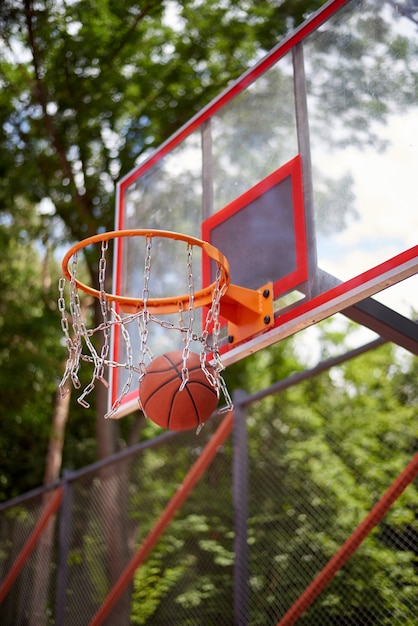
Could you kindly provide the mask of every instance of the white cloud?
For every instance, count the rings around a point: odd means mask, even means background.
[[[337,177],[349,172],[353,178],[356,208],[360,218],[351,221],[342,232],[319,238],[318,255],[320,267],[345,280],[355,276],[418,244],[418,200],[416,186],[418,171],[418,111],[415,107],[410,112],[389,117],[387,125],[381,127],[381,138],[388,141],[388,148],[381,153],[370,147],[361,150],[352,146],[331,155],[319,146],[313,146],[313,161],[316,166],[320,163],[321,170],[326,176]],[[412,306],[418,307],[415,295],[418,291],[416,276],[379,294],[378,299],[399,310],[409,311]]]

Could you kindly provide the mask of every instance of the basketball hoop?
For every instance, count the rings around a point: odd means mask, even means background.
[[[220,301],[229,288],[230,276],[228,260],[214,246],[193,237],[168,231],[138,229],[108,232],[89,237],[74,245],[65,255],[62,263],[63,275],[59,282],[59,297],[58,304],[61,315],[61,323],[68,352],[66,367],[60,386],[61,396],[68,392],[66,385],[70,378],[76,390],[82,387],[78,375],[81,362],[88,362],[94,367],[90,382],[77,399],[81,405],[88,408],[89,404],[86,398],[93,390],[97,381],[107,386],[106,369],[118,367],[128,371],[127,380],[120,394],[106,414],[106,418],[113,416],[121,405],[122,400],[131,389],[135,374],[140,384],[147,366],[154,358],[147,342],[149,329],[152,324],[157,324],[167,330],[180,332],[183,343],[183,360],[181,390],[187,384],[189,376],[187,364],[193,342],[200,344],[200,364],[207,379],[216,391],[219,399],[221,391],[227,404],[221,411],[231,410],[232,403],[221,373],[223,369],[218,345]],[[143,285],[141,297],[125,296],[106,292],[105,285],[107,261],[106,257],[109,241],[123,238],[141,238],[145,239]],[[152,298],[150,287],[152,260],[152,247],[154,238],[164,238],[186,243],[185,259],[188,293],[178,296]],[[98,289],[88,286],[77,277],[79,251],[95,245],[100,245],[98,269]],[[216,263],[216,278],[208,287],[195,291],[193,272],[193,251],[195,247],[201,248],[206,255]],[[97,327],[87,328],[81,312],[79,291],[99,299],[102,321]],[[125,346],[126,361],[122,362],[108,360],[111,334],[118,326]],[[194,309],[206,306],[207,312],[200,334],[194,328]],[[139,337],[139,354],[135,363],[134,359],[131,338],[127,327],[135,325]],[[178,324],[167,322],[157,317],[164,313],[178,313]],[[101,334],[101,347],[99,352],[92,339],[95,334]],[[65,291],[67,280],[69,284],[69,314],[66,310]]]
[[[82,387],[78,375],[81,362],[88,362],[93,368],[91,379],[78,398],[78,402],[84,407],[89,408],[87,398],[98,381],[107,386],[108,368],[120,368],[127,372],[126,380],[117,398],[104,417],[119,417],[118,410],[133,384],[135,375],[140,384],[154,356],[148,344],[148,335],[151,327],[157,325],[166,330],[180,333],[183,346],[180,392],[189,382],[188,361],[194,341],[199,347],[200,365],[208,382],[215,389],[218,399],[222,393],[227,404],[220,412],[232,410],[232,403],[221,372],[224,368],[219,350],[220,315],[228,320],[228,345],[240,342],[248,336],[263,331],[274,323],[273,302],[273,290],[271,282],[254,291],[231,283],[229,263],[225,256],[211,244],[188,235],[162,230],[133,229],[108,232],[86,238],[69,249],[62,262],[63,275],[59,282],[58,306],[61,313],[61,324],[68,353],[66,367],[60,386],[61,395],[67,394],[66,384],[70,378],[76,390]],[[120,245],[122,239],[142,238],[145,242],[142,291],[137,297],[110,293],[105,288],[108,248],[111,240]],[[154,297],[152,288],[153,241],[158,238],[186,244],[184,255],[186,292],[181,295]],[[90,253],[98,246],[98,290],[82,282],[77,275],[79,251],[88,248]],[[195,289],[193,267],[193,248],[200,248],[203,254],[213,261],[216,267],[211,284],[200,289]],[[87,328],[81,309],[79,291],[99,299],[102,322],[93,328]],[[124,360],[118,361],[109,359],[110,342],[117,329],[124,348]],[[198,333],[195,328],[195,310],[205,306],[207,310]],[[161,318],[164,314],[177,314],[177,322],[173,323]],[[69,285],[69,312],[66,311],[65,293],[67,280]],[[132,342],[133,335],[139,348],[134,350]],[[138,271],[136,258],[133,271]],[[173,267],[167,266],[167,274]],[[138,357],[134,361],[135,350]]]
[[[62,265],[64,276],[71,282],[73,278],[77,288],[88,294],[100,299],[102,292],[86,285],[74,276],[69,266],[71,260],[77,252],[93,244],[107,242],[112,239],[132,237],[142,237],[152,241],[153,237],[158,237],[186,242],[191,247],[195,246],[199,247],[212,259],[217,263],[221,275],[209,286],[194,293],[194,308],[202,307],[211,303],[214,290],[217,288],[225,292],[230,282],[230,275],[229,264],[225,256],[211,244],[190,236],[169,231],[157,230],[133,229],[108,232],[89,237],[74,245],[63,258]],[[180,305],[189,304],[190,293],[178,296],[159,298],[146,297],[146,306],[150,313],[160,314],[177,312]],[[105,293],[106,301],[119,304],[122,311],[133,314],[144,307],[144,299],[123,296]]]

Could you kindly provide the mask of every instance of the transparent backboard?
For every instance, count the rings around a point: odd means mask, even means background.
[[[416,89],[418,74],[418,16],[410,3],[392,3],[379,0],[347,1],[331,1],[281,43],[119,182],[115,229],[151,228],[181,232],[214,243],[230,261],[232,282],[254,290],[271,281],[274,287],[274,322],[269,328],[238,343],[228,340],[228,325],[223,321],[222,352],[226,366],[330,315],[340,311],[416,353],[417,345],[415,317],[417,305],[418,221],[415,180],[418,169],[418,112]],[[144,281],[144,249],[136,241],[118,241],[114,269],[114,293],[141,297]],[[164,242],[152,252],[152,286],[159,297],[187,291],[185,259]],[[194,284],[199,288],[213,279],[213,267],[198,256],[193,265]],[[156,355],[174,348],[172,335],[162,325],[150,342]],[[114,369],[111,381],[111,402],[120,394],[124,384],[124,370]],[[124,398],[121,415],[136,407],[136,388]],[[114,337],[113,360],[123,361],[123,343]],[[398,10],[398,4],[405,4],[405,11]],[[203,323],[197,312],[196,324]]]

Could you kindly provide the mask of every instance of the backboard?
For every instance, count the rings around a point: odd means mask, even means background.
[[[418,167],[418,107],[413,86],[418,75],[418,29],[408,2],[334,0],[329,2],[262,59],[118,183],[115,229],[151,228],[179,232],[211,242],[229,259],[232,283],[255,290],[270,282],[273,286],[274,314],[269,326],[237,340],[223,319],[220,345],[225,366],[270,345],[339,311],[413,352],[418,353],[417,327],[412,319],[417,308],[418,230],[415,178]],[[113,293],[138,296],[143,290],[143,253],[133,241],[116,241]],[[154,252],[152,282],[159,295],[187,290],[184,263],[165,244]],[[195,258],[192,273],[200,288],[213,280],[213,262]],[[173,348],[170,335],[162,329],[152,341],[152,349],[157,355]],[[123,369],[111,370],[111,404],[120,393],[125,383]],[[137,388],[126,395],[115,417],[120,417],[137,408]],[[123,362],[123,344],[114,331],[111,359]]]

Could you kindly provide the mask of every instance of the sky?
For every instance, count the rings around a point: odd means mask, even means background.
[[[321,162],[321,169],[336,177],[350,171],[354,183],[355,205],[359,215],[343,231],[328,238],[319,240],[319,263],[322,268],[343,279],[348,279],[394,256],[418,243],[418,212],[416,190],[416,174],[418,170],[418,108],[413,108],[409,112],[390,117],[387,124],[380,129],[381,137],[388,141],[388,148],[382,152],[366,149],[346,148],[337,155],[328,153],[320,148],[313,146],[313,161]],[[417,276],[381,293],[378,299],[405,314],[409,314],[412,305],[418,306],[416,295],[418,291]]]

